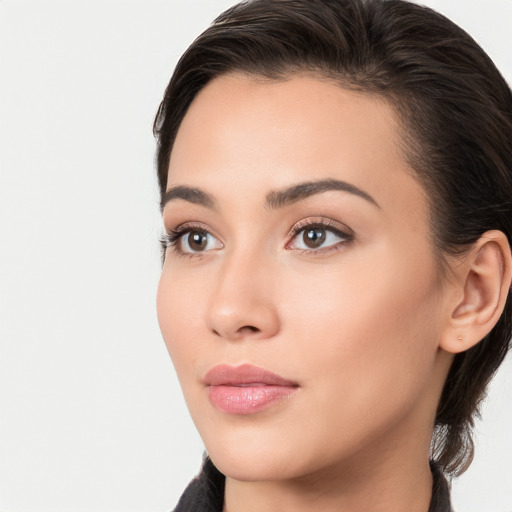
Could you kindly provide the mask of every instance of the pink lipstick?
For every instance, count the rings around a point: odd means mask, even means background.
[[[299,388],[298,384],[283,378],[267,370],[250,365],[246,364],[240,366],[218,365],[208,371],[203,380],[204,384],[208,387],[209,399],[214,406],[221,411],[230,414],[249,415],[260,411],[289,396]]]

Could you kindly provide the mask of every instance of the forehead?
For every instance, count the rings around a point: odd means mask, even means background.
[[[168,182],[168,188],[184,184],[208,189],[226,195],[232,190],[248,199],[261,192],[261,198],[271,190],[286,187],[295,182],[332,178],[347,181],[368,192],[381,204],[395,208],[397,200],[403,202],[416,201],[416,210],[423,210],[423,191],[415,179],[401,148],[400,128],[393,107],[381,96],[347,90],[330,81],[308,76],[294,76],[285,80],[272,81],[237,75],[226,75],[215,79],[200,92],[192,103],[179,128],[170,159]]]

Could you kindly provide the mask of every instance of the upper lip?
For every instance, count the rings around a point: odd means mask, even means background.
[[[221,385],[230,386],[246,386],[251,384],[258,385],[289,386],[298,387],[297,383],[284,378],[268,370],[248,364],[244,364],[237,366],[232,366],[225,364],[221,364],[210,369],[206,374],[203,380],[204,384],[208,386],[217,386]]]

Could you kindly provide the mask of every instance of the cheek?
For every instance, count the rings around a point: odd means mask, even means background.
[[[435,360],[439,327],[438,293],[433,265],[424,257],[413,264],[407,265],[407,260],[391,257],[373,259],[372,263],[365,261],[364,254],[359,253],[357,264],[340,265],[337,269],[329,268],[328,275],[321,275],[324,270],[306,274],[298,288],[290,291],[288,302],[283,298],[282,303],[287,304],[285,313],[294,332],[295,352],[309,368],[317,368],[311,378],[320,376],[324,401],[342,400],[346,403],[354,403],[354,410],[364,404],[375,406],[397,399],[412,400],[428,385]]]
[[[204,298],[204,294],[197,293],[201,288],[195,281],[193,275],[185,277],[183,272],[174,272],[171,266],[166,263],[160,279],[157,294],[157,312],[160,328],[168,351],[181,381],[185,374],[184,370],[192,368],[195,358],[194,354],[199,348],[200,339],[197,335],[197,329],[200,324],[201,318],[199,312],[201,308],[201,302]]]

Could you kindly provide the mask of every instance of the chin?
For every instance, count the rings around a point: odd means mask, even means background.
[[[216,467],[226,476],[239,481],[265,481],[292,478],[296,475],[294,469],[297,469],[297,450],[283,440],[275,440],[269,432],[265,436],[265,431],[255,432],[246,431],[242,428],[237,431],[215,435],[204,436],[203,440],[209,455]]]
[[[304,442],[308,440],[294,438],[293,433],[288,429],[277,435],[265,429],[259,432],[246,432],[242,436],[240,431],[235,433],[204,439],[207,451],[214,464],[225,476],[238,481],[251,482],[294,480],[313,474],[320,470],[331,457],[331,453],[317,443],[317,449],[304,449]],[[314,439],[309,439],[309,447],[315,445]]]
[[[289,461],[276,460],[276,458],[270,458],[266,456],[246,456],[239,453],[228,454],[224,453],[220,454],[210,453],[209,454],[214,464],[225,476],[238,481],[253,482],[260,481],[273,481],[287,479],[297,476],[292,473]]]

